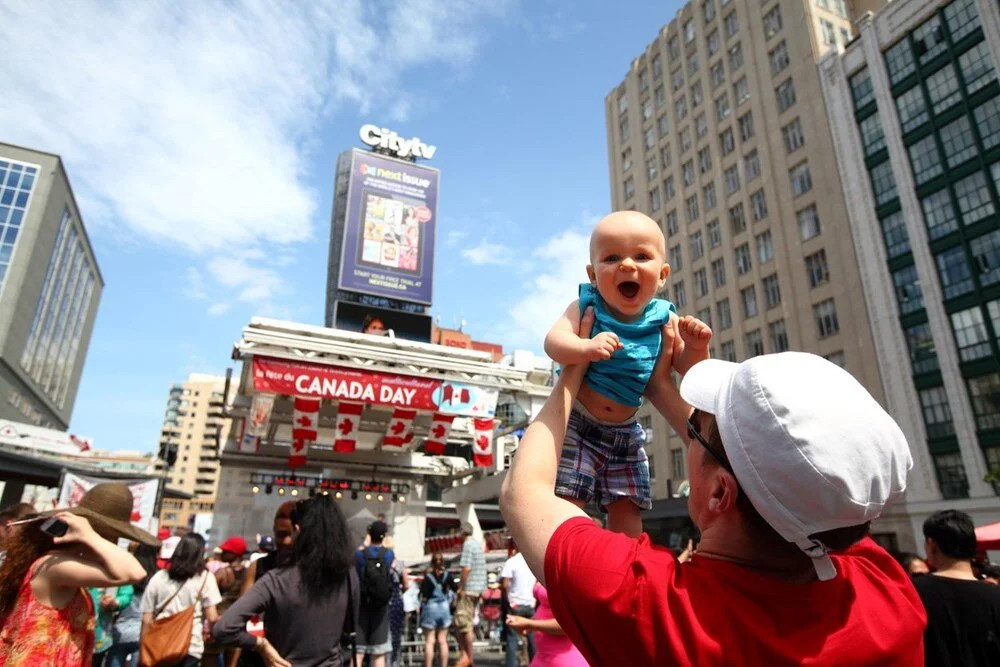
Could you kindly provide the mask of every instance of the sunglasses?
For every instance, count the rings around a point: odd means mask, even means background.
[[[731,466],[724,454],[719,454],[710,443],[697,429],[696,424],[697,418],[700,414],[699,410],[695,409],[687,421],[687,433],[689,438],[697,441],[705,448],[715,461],[731,474],[734,474]]]

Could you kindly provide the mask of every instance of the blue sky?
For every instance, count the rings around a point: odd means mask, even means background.
[[[333,171],[338,152],[358,145],[358,126],[370,121],[439,146],[431,164],[441,170],[433,311],[444,327],[466,319],[466,331],[480,339],[539,351],[544,333],[584,278],[588,227],[610,207],[603,98],[623,78],[632,60],[674,15],[680,2],[604,2],[409,0],[390,2],[341,1],[322,3],[156,3],[16,2],[0,4],[0,80],[4,80],[4,102],[0,107],[0,141],[51,151],[64,159],[106,283],[71,424],[72,432],[94,437],[100,449],[155,451],[168,387],[191,372],[223,373],[240,330],[254,314],[322,324]]]

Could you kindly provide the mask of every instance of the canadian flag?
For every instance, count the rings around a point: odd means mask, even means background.
[[[412,429],[413,421],[416,415],[416,410],[410,410],[399,408],[395,408],[387,428],[383,441],[383,446],[402,448],[409,445],[414,438]]]
[[[321,399],[300,397],[296,396],[294,400],[292,431],[292,442],[288,462],[290,468],[299,467],[305,465],[310,443],[316,442]]]
[[[439,413],[435,413],[433,417],[424,447],[425,453],[439,455],[444,453],[446,444],[452,425],[454,419],[454,415],[447,415]]]
[[[360,427],[361,415],[364,407],[363,403],[348,402],[343,400],[339,402],[337,419],[335,431],[334,452],[354,452],[356,448],[356,438]]]
[[[474,431],[474,437],[472,446],[474,465],[481,467],[489,467],[493,466],[493,445],[492,447],[494,419],[490,418],[483,419],[479,418],[473,419]]]

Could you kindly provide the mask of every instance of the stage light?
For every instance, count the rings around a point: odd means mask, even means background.
[[[273,487],[271,483],[267,483],[265,487],[265,494],[269,495],[273,492]]]
[[[253,485],[251,489],[252,493],[257,495],[260,491],[260,487],[257,485]]]
[[[339,500],[343,498],[343,493],[340,491],[336,491],[335,494],[335,499]]]
[[[372,499],[372,494],[370,493],[366,493],[365,496],[365,500],[367,501],[371,501]]]
[[[377,499],[379,502],[383,502],[384,500],[384,495],[382,494],[378,494]]]
[[[357,491],[353,491],[352,490],[351,495],[352,500],[357,500],[358,498],[358,493]]]
[[[298,496],[299,492],[297,488],[292,488],[290,493],[292,497]]]
[[[399,502],[402,503],[406,503],[407,501],[406,496],[404,495],[400,495],[399,498]]]
[[[277,490],[277,494],[280,496],[284,496],[286,491],[284,487],[279,487]]]

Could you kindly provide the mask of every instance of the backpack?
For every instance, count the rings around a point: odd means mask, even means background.
[[[361,603],[364,608],[371,609],[379,609],[388,605],[392,595],[390,569],[385,562],[384,556],[386,549],[379,546],[373,555],[371,548],[364,549],[364,565],[361,580]]]

